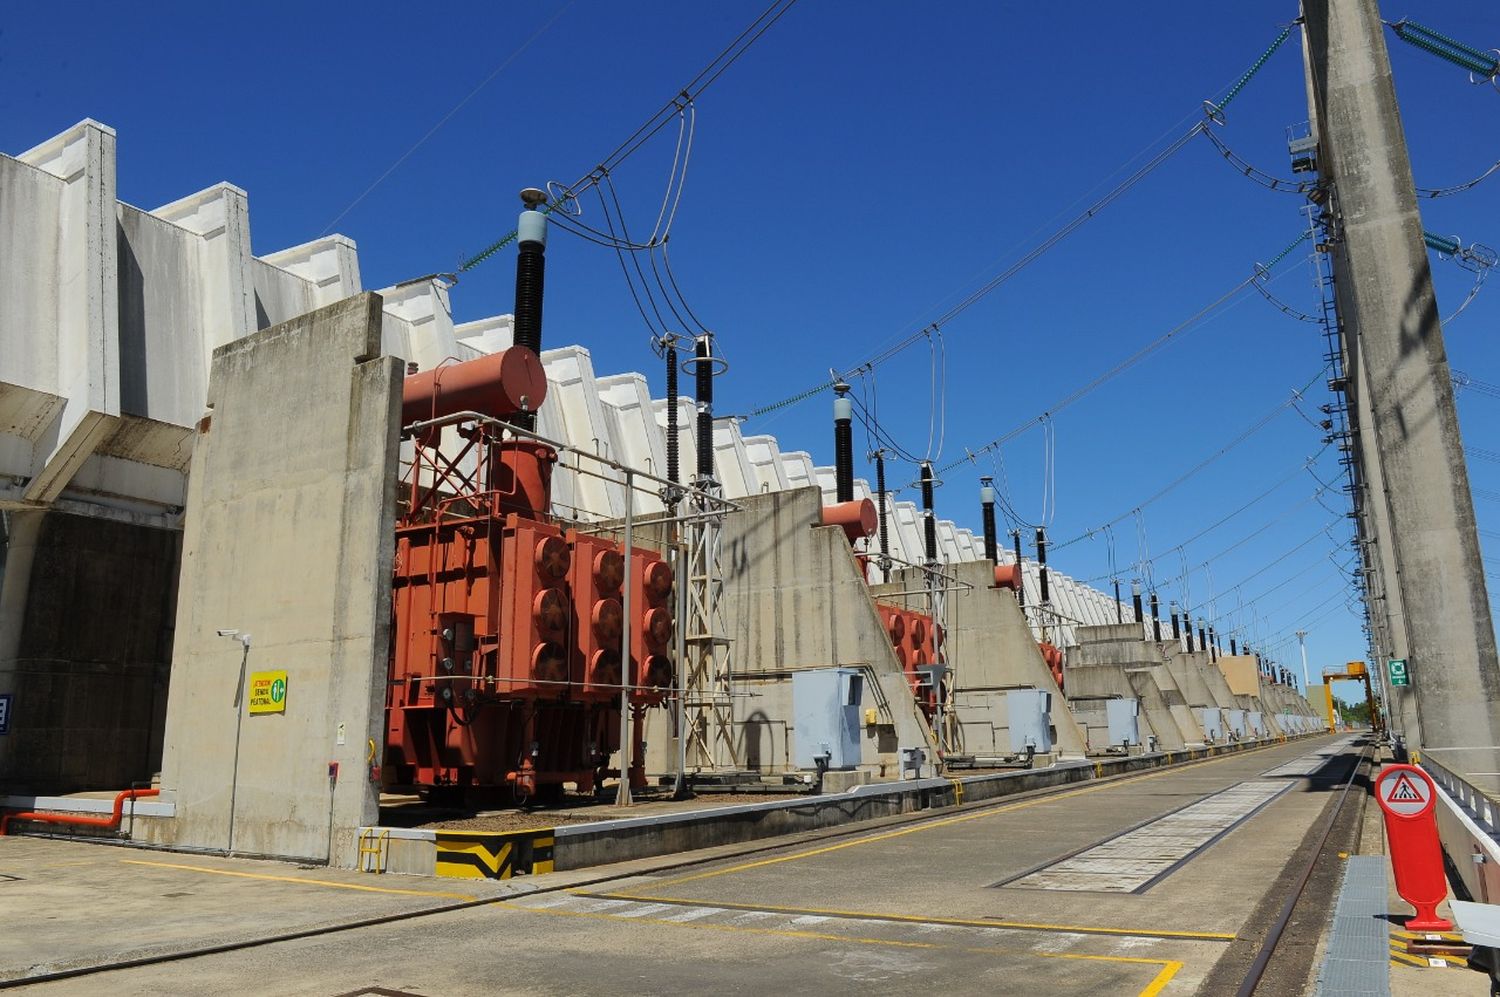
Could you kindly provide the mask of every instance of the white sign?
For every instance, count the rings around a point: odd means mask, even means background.
[[[1427,781],[1402,768],[1385,771],[1376,781],[1377,794],[1382,804],[1390,811],[1405,816],[1414,816],[1422,813],[1432,805],[1432,793]]]

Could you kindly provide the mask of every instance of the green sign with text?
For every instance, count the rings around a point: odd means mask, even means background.
[[[1406,659],[1389,659],[1388,664],[1388,671],[1390,683],[1393,687],[1406,687],[1410,685]]]

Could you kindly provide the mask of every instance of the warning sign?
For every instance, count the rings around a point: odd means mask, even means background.
[[[250,673],[249,681],[248,711],[250,715],[275,714],[285,713],[288,683],[286,670]]]
[[[1437,908],[1447,894],[1447,881],[1435,818],[1436,788],[1429,775],[1418,767],[1402,764],[1384,766],[1375,783],[1377,799],[1383,812],[1389,852],[1397,893],[1415,908],[1416,916],[1405,922],[1406,929],[1414,931],[1445,931],[1451,929],[1452,922],[1438,915]]]
[[[1392,814],[1408,817],[1421,815],[1432,807],[1434,800],[1431,784],[1423,772],[1406,767],[1386,769],[1376,781],[1377,796],[1382,807]]]

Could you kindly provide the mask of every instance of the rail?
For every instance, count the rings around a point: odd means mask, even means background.
[[[1266,938],[1236,992],[1236,997],[1251,997],[1259,985],[1273,957],[1297,905],[1305,891],[1318,861],[1322,856],[1337,819],[1348,798],[1350,790],[1367,759],[1372,757],[1371,745],[1366,744],[1353,764],[1336,802],[1326,821],[1319,839],[1299,877],[1295,888],[1285,901]]]

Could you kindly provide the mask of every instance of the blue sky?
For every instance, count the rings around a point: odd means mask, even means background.
[[[673,267],[693,311],[717,332],[733,369],[718,385],[721,412],[749,412],[859,363],[889,340],[922,327],[1115,183],[1132,157],[1159,149],[1194,122],[1201,102],[1229,86],[1296,14],[1295,3],[1102,5],[802,1],[700,100],[689,175],[671,239]],[[446,270],[513,227],[520,187],[581,177],[763,9],[761,3],[557,3],[450,5],[417,17],[409,5],[102,5],[59,30],[55,12],[12,3],[0,21],[0,148],[14,154],[88,116],[119,130],[119,197],[151,208],[225,179],[249,190],[254,251],[265,254],[314,238],[497,67],[512,61],[337,224],[357,242],[367,287]],[[1079,578],[1136,577],[1135,562],[1149,555],[1163,599],[1188,599],[1265,638],[1308,624],[1312,668],[1365,656],[1330,556],[1349,560],[1343,498],[1295,466],[1320,449],[1320,432],[1289,407],[1221,459],[1133,516],[1135,506],[1240,434],[1318,373],[1324,346],[1318,332],[1250,294],[1053,419],[1050,504],[1045,433],[1034,429],[1003,448],[1003,477],[1016,513],[1064,541],[1123,515],[1119,526],[1057,552],[1055,566]],[[932,351],[924,341],[855,386],[878,396],[882,427],[906,450],[946,464],[1031,418],[1229,290],[1301,231],[1300,196],[1267,191],[1236,175],[1201,136],[1097,218],[941,331],[947,383],[934,403]],[[1500,155],[1494,136],[1500,94],[1387,34],[1418,185],[1443,186],[1475,177]],[[545,342],[587,344],[599,371],[646,370],[659,393],[661,372],[612,252],[557,232],[550,247]],[[1285,126],[1307,119],[1296,33],[1232,105],[1220,136],[1249,162],[1286,176]],[[1500,289],[1487,289],[1445,333],[1454,369],[1500,384]],[[1423,203],[1427,229],[1500,245],[1500,178],[1461,195]],[[654,220],[676,137],[670,128],[625,164],[615,179],[637,232]],[[744,425],[831,461],[830,402],[825,395]],[[464,276],[451,295],[459,321],[510,310],[514,264],[505,252]],[[1421,21],[1482,48],[1500,44],[1500,14],[1482,4],[1423,3]],[[978,528],[977,476],[1002,471],[988,456],[944,474],[939,513]],[[1499,450],[1500,400],[1470,389],[1459,394],[1465,444]],[[1301,250],[1277,267],[1274,291],[1296,309],[1314,310],[1311,270]],[[1434,258],[1443,314],[1464,299],[1471,276]],[[1281,487],[1178,552],[1173,549],[1291,474]],[[1471,467],[1475,486],[1500,491],[1500,464]],[[1476,499],[1481,528],[1500,530],[1500,505]],[[1328,397],[1318,381],[1301,408],[1311,416]],[[1337,465],[1328,451],[1314,470],[1337,485]],[[896,464],[891,482],[911,482],[915,468]],[[1280,657],[1300,668],[1294,643]]]

